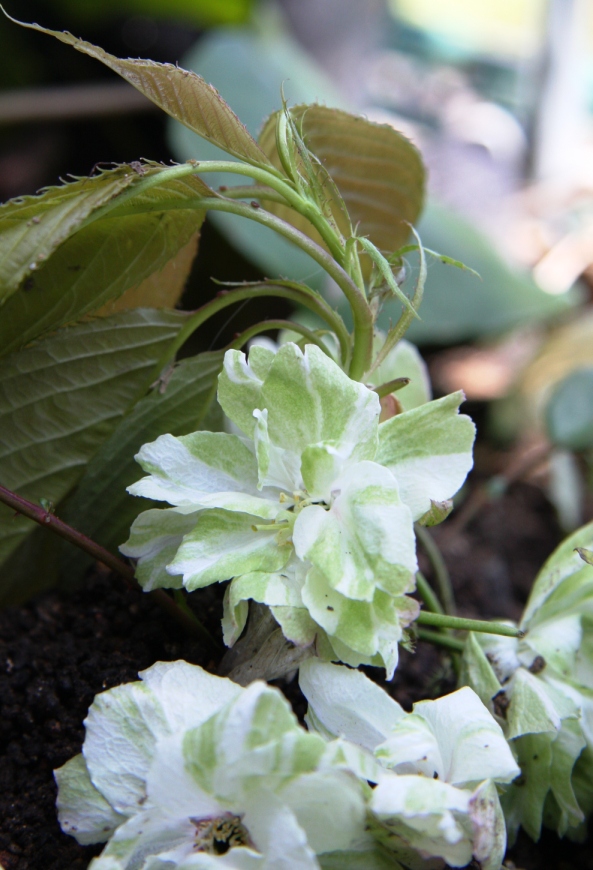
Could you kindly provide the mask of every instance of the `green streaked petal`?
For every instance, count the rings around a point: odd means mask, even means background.
[[[264,411],[255,410],[254,415],[256,422],[254,433],[254,440],[258,466],[258,488],[273,487],[283,491],[283,505],[286,509],[295,499],[290,498],[292,493],[302,489],[302,481],[300,469],[300,456],[270,442],[268,430],[268,412],[266,408]]]
[[[164,709],[155,694],[145,685],[139,682],[122,685],[97,695],[92,704],[85,722],[86,735],[83,747],[83,753],[92,782],[116,811],[128,815],[138,811],[146,799],[146,776],[151,765],[157,740],[169,734],[171,730]]]
[[[247,435],[252,437],[255,427],[254,410],[263,408],[261,393],[263,378],[258,376],[248,363],[245,353],[235,350],[228,350],[225,355],[223,368],[219,376],[218,385],[218,401],[226,415],[239,429]]]
[[[476,428],[468,416],[458,414],[458,408],[464,398],[463,393],[457,392],[394,417],[379,426],[379,447],[375,460],[392,471],[398,482],[402,501],[409,506],[415,520],[430,510],[431,501],[442,502],[452,497],[460,488],[473,464],[472,451]]]
[[[280,692],[260,682],[255,682],[242,692],[240,696],[199,727],[186,733],[183,744],[187,769],[201,788],[232,805],[245,800],[250,789],[261,786],[272,789],[300,773],[314,770],[324,750],[324,741],[316,736],[307,734],[300,728],[288,702]]]
[[[398,659],[398,643],[405,627],[418,613],[418,603],[406,596],[393,597],[377,589],[373,602],[354,601],[343,596],[329,585],[324,576],[314,567],[308,572],[302,594],[304,603],[312,617],[325,631],[337,655],[342,661],[355,666],[367,662],[375,656],[379,656],[378,664],[383,663],[390,678],[395,670]]]
[[[436,773],[439,779],[459,787],[466,787],[488,778],[497,782],[508,783],[520,773],[500,727],[472,689],[465,687],[433,701],[422,701],[414,704],[414,712],[403,717],[395,724],[387,740],[376,749],[376,756],[384,764],[401,773],[419,773],[430,778]]]
[[[104,842],[108,840],[117,826],[126,820],[126,816],[117,813],[94,786],[90,778],[84,758],[80,753],[54,772],[55,779],[58,787],[57,804],[59,822],[64,833],[71,835],[82,845]]]
[[[366,816],[366,809],[363,791],[359,782],[350,773],[340,770],[324,770],[304,774],[290,781],[280,792],[280,797],[293,811],[301,828],[305,831],[309,845],[317,854],[349,848],[364,836]]]
[[[303,354],[294,343],[287,343],[280,348],[273,361],[262,387],[262,408],[268,408],[268,425],[271,442],[300,455],[309,444],[329,441],[335,443],[343,456],[352,460],[373,459],[376,450],[378,421],[381,407],[377,395],[362,384],[352,380],[322,351],[314,345],[307,345]]]
[[[307,559],[326,576],[327,581],[335,590],[352,599],[372,601],[377,587],[395,596],[412,590],[414,583],[414,573],[417,567],[412,520],[408,508],[401,503],[396,482],[386,469],[373,462],[366,461],[350,466],[335,483],[334,500],[329,512],[316,504],[303,509],[297,516],[293,536],[295,550],[300,559]]]
[[[275,619],[281,627],[284,637],[297,646],[307,647],[313,644],[320,631],[318,625],[314,622],[306,608],[300,607],[272,606],[270,609]]]
[[[252,515],[221,510],[210,510],[201,513],[193,530],[185,536],[175,558],[168,568],[172,574],[182,574],[184,586],[189,590],[230,579],[238,575],[255,571],[274,572],[283,568],[291,556],[292,548],[287,544],[279,545],[276,540],[279,527],[271,523],[268,530],[254,528],[257,521]]]
[[[188,513],[181,509],[152,509],[141,513],[133,523],[128,541],[120,546],[120,551],[125,555],[139,560],[134,574],[146,592],[159,587],[170,588],[182,588],[183,584],[181,575],[172,575],[166,570],[167,566],[174,558],[185,535],[195,528],[199,514],[196,510]]]
[[[281,509],[276,493],[267,498],[260,495],[257,487],[258,479],[257,462],[252,450],[242,439],[235,435],[201,431],[184,436],[161,435],[156,441],[143,445],[136,458],[148,475],[128,488],[131,494],[190,508],[222,508],[252,513],[256,516],[274,518]]]
[[[309,716],[311,711],[329,733],[345,738],[372,751],[385,740],[398,720],[405,715],[403,708],[375,683],[359,671],[325,662],[312,658],[301,664],[299,672],[299,685],[309,704]]]

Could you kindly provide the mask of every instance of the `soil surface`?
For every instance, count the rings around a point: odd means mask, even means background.
[[[52,771],[80,751],[84,735],[83,720],[95,693],[137,678],[138,672],[157,661],[181,658],[215,671],[219,655],[185,639],[178,628],[145,594],[128,589],[115,578],[97,572],[71,597],[58,593],[45,594],[29,604],[0,613],[0,865],[7,870],[83,870],[101,847],[82,847],[60,831],[55,814],[55,788]],[[432,532],[443,550],[452,577],[461,614],[517,618],[538,570],[562,537],[549,504],[535,486],[515,483],[503,497],[481,509],[477,517],[460,532],[452,533],[452,518]],[[421,643],[414,654],[402,650],[400,665],[388,690],[408,709],[419,698],[436,696],[454,688],[454,679],[448,658],[427,643]],[[548,831],[536,845],[523,835],[509,854],[506,866],[533,870],[593,870],[593,851],[590,847],[559,840]],[[220,636],[221,588],[211,588],[191,597],[199,616],[213,634]],[[301,717],[305,706],[295,681],[283,687]],[[370,677],[381,678],[375,669],[366,669]],[[428,562],[422,566],[430,577]]]

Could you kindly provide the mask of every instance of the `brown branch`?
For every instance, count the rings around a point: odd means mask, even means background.
[[[24,123],[36,123],[40,121],[57,121],[74,120],[100,116],[107,116],[156,110],[156,106],[128,83],[100,83],[90,82],[83,84],[26,89],[16,89],[0,94],[0,125]]]
[[[124,579],[129,588],[139,590],[140,586],[136,583],[134,568],[88,537],[75,529],[41,506],[35,504],[0,485],[0,501],[6,505],[78,547],[98,561],[102,563]],[[148,593],[154,601],[174,619],[189,635],[206,640],[212,645],[218,646],[217,642],[202,625],[197,618],[178,606],[161,588]]]

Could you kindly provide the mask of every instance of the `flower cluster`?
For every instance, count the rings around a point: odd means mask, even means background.
[[[495,783],[506,783],[519,772],[500,729],[471,689],[466,688],[437,701],[419,703],[410,715],[360,672],[310,659],[301,668],[301,685],[309,701],[308,732],[300,726],[282,693],[258,681],[245,688],[184,662],[158,663],[140,674],[142,680],[100,693],[89,710],[82,753],[57,770],[59,820],[63,829],[83,844],[106,842],[102,855],[92,861],[89,870],[191,870],[224,867],[240,870],[394,870],[465,866],[474,857],[485,870],[500,870],[506,839]]]
[[[383,769],[369,804],[371,829],[378,840],[393,852],[402,865],[408,866],[412,855],[441,860],[429,867],[466,867],[474,858],[484,870],[500,870],[506,847],[506,832],[496,784],[509,784],[520,772],[500,727],[473,691],[467,687],[434,701],[423,701],[414,705],[413,713],[408,714],[378,686],[360,672],[310,659],[300,668],[300,686],[309,703],[307,722],[310,729],[331,740],[339,736],[354,746],[365,749]]]
[[[354,850],[359,857],[367,852],[368,867],[372,869],[375,847],[365,828],[367,788],[362,778],[367,760],[350,755],[359,775],[344,769],[338,742],[331,744],[301,728],[282,693],[258,681],[243,689],[227,679],[212,676],[199,667],[180,662],[158,663],[140,674],[142,681],[119,686],[96,696],[85,721],[86,735],[82,752],[56,771],[59,820],[63,829],[83,844],[107,842],[101,856],[90,863],[93,870],[158,870],[225,867],[246,870],[319,870],[318,855]]]
[[[586,818],[593,810],[593,567],[582,560],[576,548],[592,547],[593,524],[589,524],[572,535],[554,552],[537,577],[520,624],[526,636],[521,639],[491,636],[469,636],[464,654],[462,680],[472,686],[499,721],[521,767],[521,775],[504,796],[503,803],[509,835],[512,840],[521,825],[535,839],[539,838],[542,824],[556,829],[561,836],[568,832],[578,836]]]
[[[381,404],[378,395],[366,385],[350,379],[320,348],[309,344],[303,352],[291,342],[277,351],[254,345],[247,360],[243,352],[227,351],[217,393],[221,407],[242,434],[199,432],[177,438],[166,434],[143,446],[136,458],[148,475],[128,489],[132,494],[171,504],[172,508],[147,510],[136,519],[122,553],[138,559],[137,577],[145,589],[183,586],[190,591],[217,582],[232,580],[226,591],[223,627],[226,644],[232,645],[244,629],[249,599],[269,606],[288,640],[300,645],[315,645],[320,656],[357,666],[361,663],[383,665],[391,676],[398,661],[398,645],[404,627],[418,614],[418,603],[407,594],[415,588],[416,557],[413,524],[436,504],[450,499],[461,486],[471,466],[474,425],[457,411],[464,395],[458,393],[423,404],[380,423]]]

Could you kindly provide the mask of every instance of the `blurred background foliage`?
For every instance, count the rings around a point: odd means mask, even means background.
[[[424,348],[437,393],[463,387],[493,445],[512,454],[542,442],[551,445],[551,458],[538,479],[561,510],[567,528],[592,512],[588,483],[593,465],[588,432],[593,351],[590,305],[593,282],[593,3],[583,0],[302,0],[6,0],[7,11],[21,19],[71,31],[119,56],[142,56],[191,68],[213,83],[255,135],[268,115],[279,107],[281,87],[290,103],[319,101],[360,113],[401,130],[419,146],[429,169],[429,192],[419,229],[424,244],[474,268],[480,279],[431,259],[421,317],[408,336]],[[164,162],[214,158],[217,150],[160,113],[102,66],[58,43],[0,19],[0,200],[33,192],[70,174],[88,176],[96,166],[145,158]],[[194,309],[220,290],[211,280],[238,281],[276,275],[305,279],[338,305],[339,297],[307,257],[253,223],[220,214],[207,218],[180,305]],[[283,302],[258,300],[214,319],[183,351],[187,355],[219,347],[254,320],[292,314]],[[397,317],[398,307],[392,302],[383,313],[382,327]],[[412,255],[406,268],[412,283],[417,267]],[[573,480],[568,496],[558,482]],[[579,502],[572,514],[561,506]],[[574,422],[565,418],[578,405]]]

